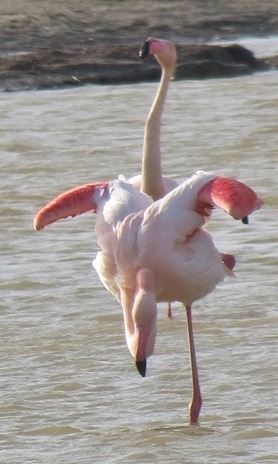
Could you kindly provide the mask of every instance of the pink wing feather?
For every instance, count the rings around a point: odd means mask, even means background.
[[[246,185],[234,179],[218,177],[204,186],[199,192],[196,206],[196,210],[199,211],[210,206],[216,206],[220,208],[236,219],[244,219],[254,211],[260,209],[263,204],[262,200],[260,200],[252,189]]]
[[[34,229],[39,230],[56,221],[63,218],[72,217],[79,215],[88,211],[96,211],[97,205],[93,195],[100,189],[104,189],[108,186],[108,182],[99,182],[101,183],[89,184],[79,186],[60,195],[49,203],[37,213],[34,219]]]

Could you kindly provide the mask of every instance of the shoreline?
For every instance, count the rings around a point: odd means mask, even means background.
[[[263,5],[257,0],[235,0],[232,5],[227,0],[208,2],[188,0],[171,2],[150,0],[120,1],[80,0],[77,6],[75,0],[68,0],[62,3],[51,0],[23,0],[19,2],[12,0],[8,5],[0,3],[0,56],[0,91],[34,90],[39,89],[53,89],[91,84],[119,84],[158,80],[159,70],[154,60],[148,60],[142,64],[138,56],[140,46],[145,39],[151,35],[171,40],[177,44],[178,54],[177,79],[204,79],[212,77],[231,77],[269,69],[278,69],[278,56],[263,58],[256,58],[251,51],[240,45],[207,45],[211,41],[224,40],[232,41],[238,38],[259,37],[278,34],[277,4],[275,0],[268,0]]]

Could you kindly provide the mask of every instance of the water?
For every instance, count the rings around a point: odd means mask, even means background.
[[[165,173],[180,181],[199,168],[218,171],[246,182],[265,200],[265,207],[252,215],[250,226],[245,226],[216,211],[210,229],[220,250],[237,255],[237,279],[228,278],[215,292],[194,306],[195,333],[204,403],[198,428],[188,426],[188,405],[191,393],[184,312],[180,304],[174,304],[174,320],[167,320],[165,304],[160,306],[156,353],[149,361],[147,378],[140,378],[125,344],[121,311],[117,303],[102,287],[91,265],[96,246],[93,230],[94,218],[90,214],[60,222],[39,233],[32,230],[33,216],[40,207],[59,193],[81,183],[113,178],[120,173],[131,175],[139,172],[144,122],[156,89],[156,84],[99,87],[94,86],[71,90],[1,94],[1,227],[0,234],[1,270],[1,339],[0,460],[9,464],[34,463],[60,464],[177,463],[201,464],[276,463],[278,451],[277,366],[277,218],[277,159],[278,134],[277,125],[277,73],[271,72],[230,79],[171,83],[163,124],[163,165]]]

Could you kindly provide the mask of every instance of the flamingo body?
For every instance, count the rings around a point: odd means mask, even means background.
[[[145,376],[147,358],[152,355],[155,346],[157,311],[157,302],[181,301],[186,308],[193,381],[193,398],[190,409],[190,423],[197,424],[201,405],[201,399],[195,353],[191,316],[191,307],[192,303],[210,293],[225,276],[226,261],[216,248],[210,235],[204,228],[214,206],[219,206],[237,219],[245,219],[248,214],[261,207],[262,202],[251,189],[244,184],[232,179],[221,178],[212,173],[198,172],[186,182],[177,187],[162,198],[154,202],[149,196],[140,192],[123,179],[78,187],[59,196],[39,211],[34,220],[34,228],[39,230],[59,219],[80,214],[91,210],[97,213],[96,230],[100,249],[93,264],[104,286],[115,296],[122,306],[123,312],[127,345],[136,362],[140,375]]]
[[[123,280],[125,275],[130,276],[130,262],[136,263],[135,267],[151,269],[155,277],[155,293],[157,302],[167,302],[180,301],[186,306],[201,298],[214,289],[216,285],[224,278],[224,272],[220,254],[214,245],[211,236],[202,227],[206,221],[203,216],[194,211],[199,189],[193,190],[197,184],[200,190],[203,184],[213,179],[213,175],[207,174],[203,177],[202,172],[155,202],[136,218],[132,216],[127,217],[118,237],[119,241],[124,246],[119,246],[120,253],[115,254],[121,264],[120,273]]]

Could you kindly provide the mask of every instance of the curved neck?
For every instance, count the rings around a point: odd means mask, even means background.
[[[163,68],[159,87],[157,91],[155,99],[153,103],[146,122],[145,129],[143,149],[142,168],[142,185],[141,190],[151,196],[155,200],[164,196],[164,189],[162,176],[161,161],[160,136],[161,121],[168,88],[173,73],[173,69],[167,69]]]

